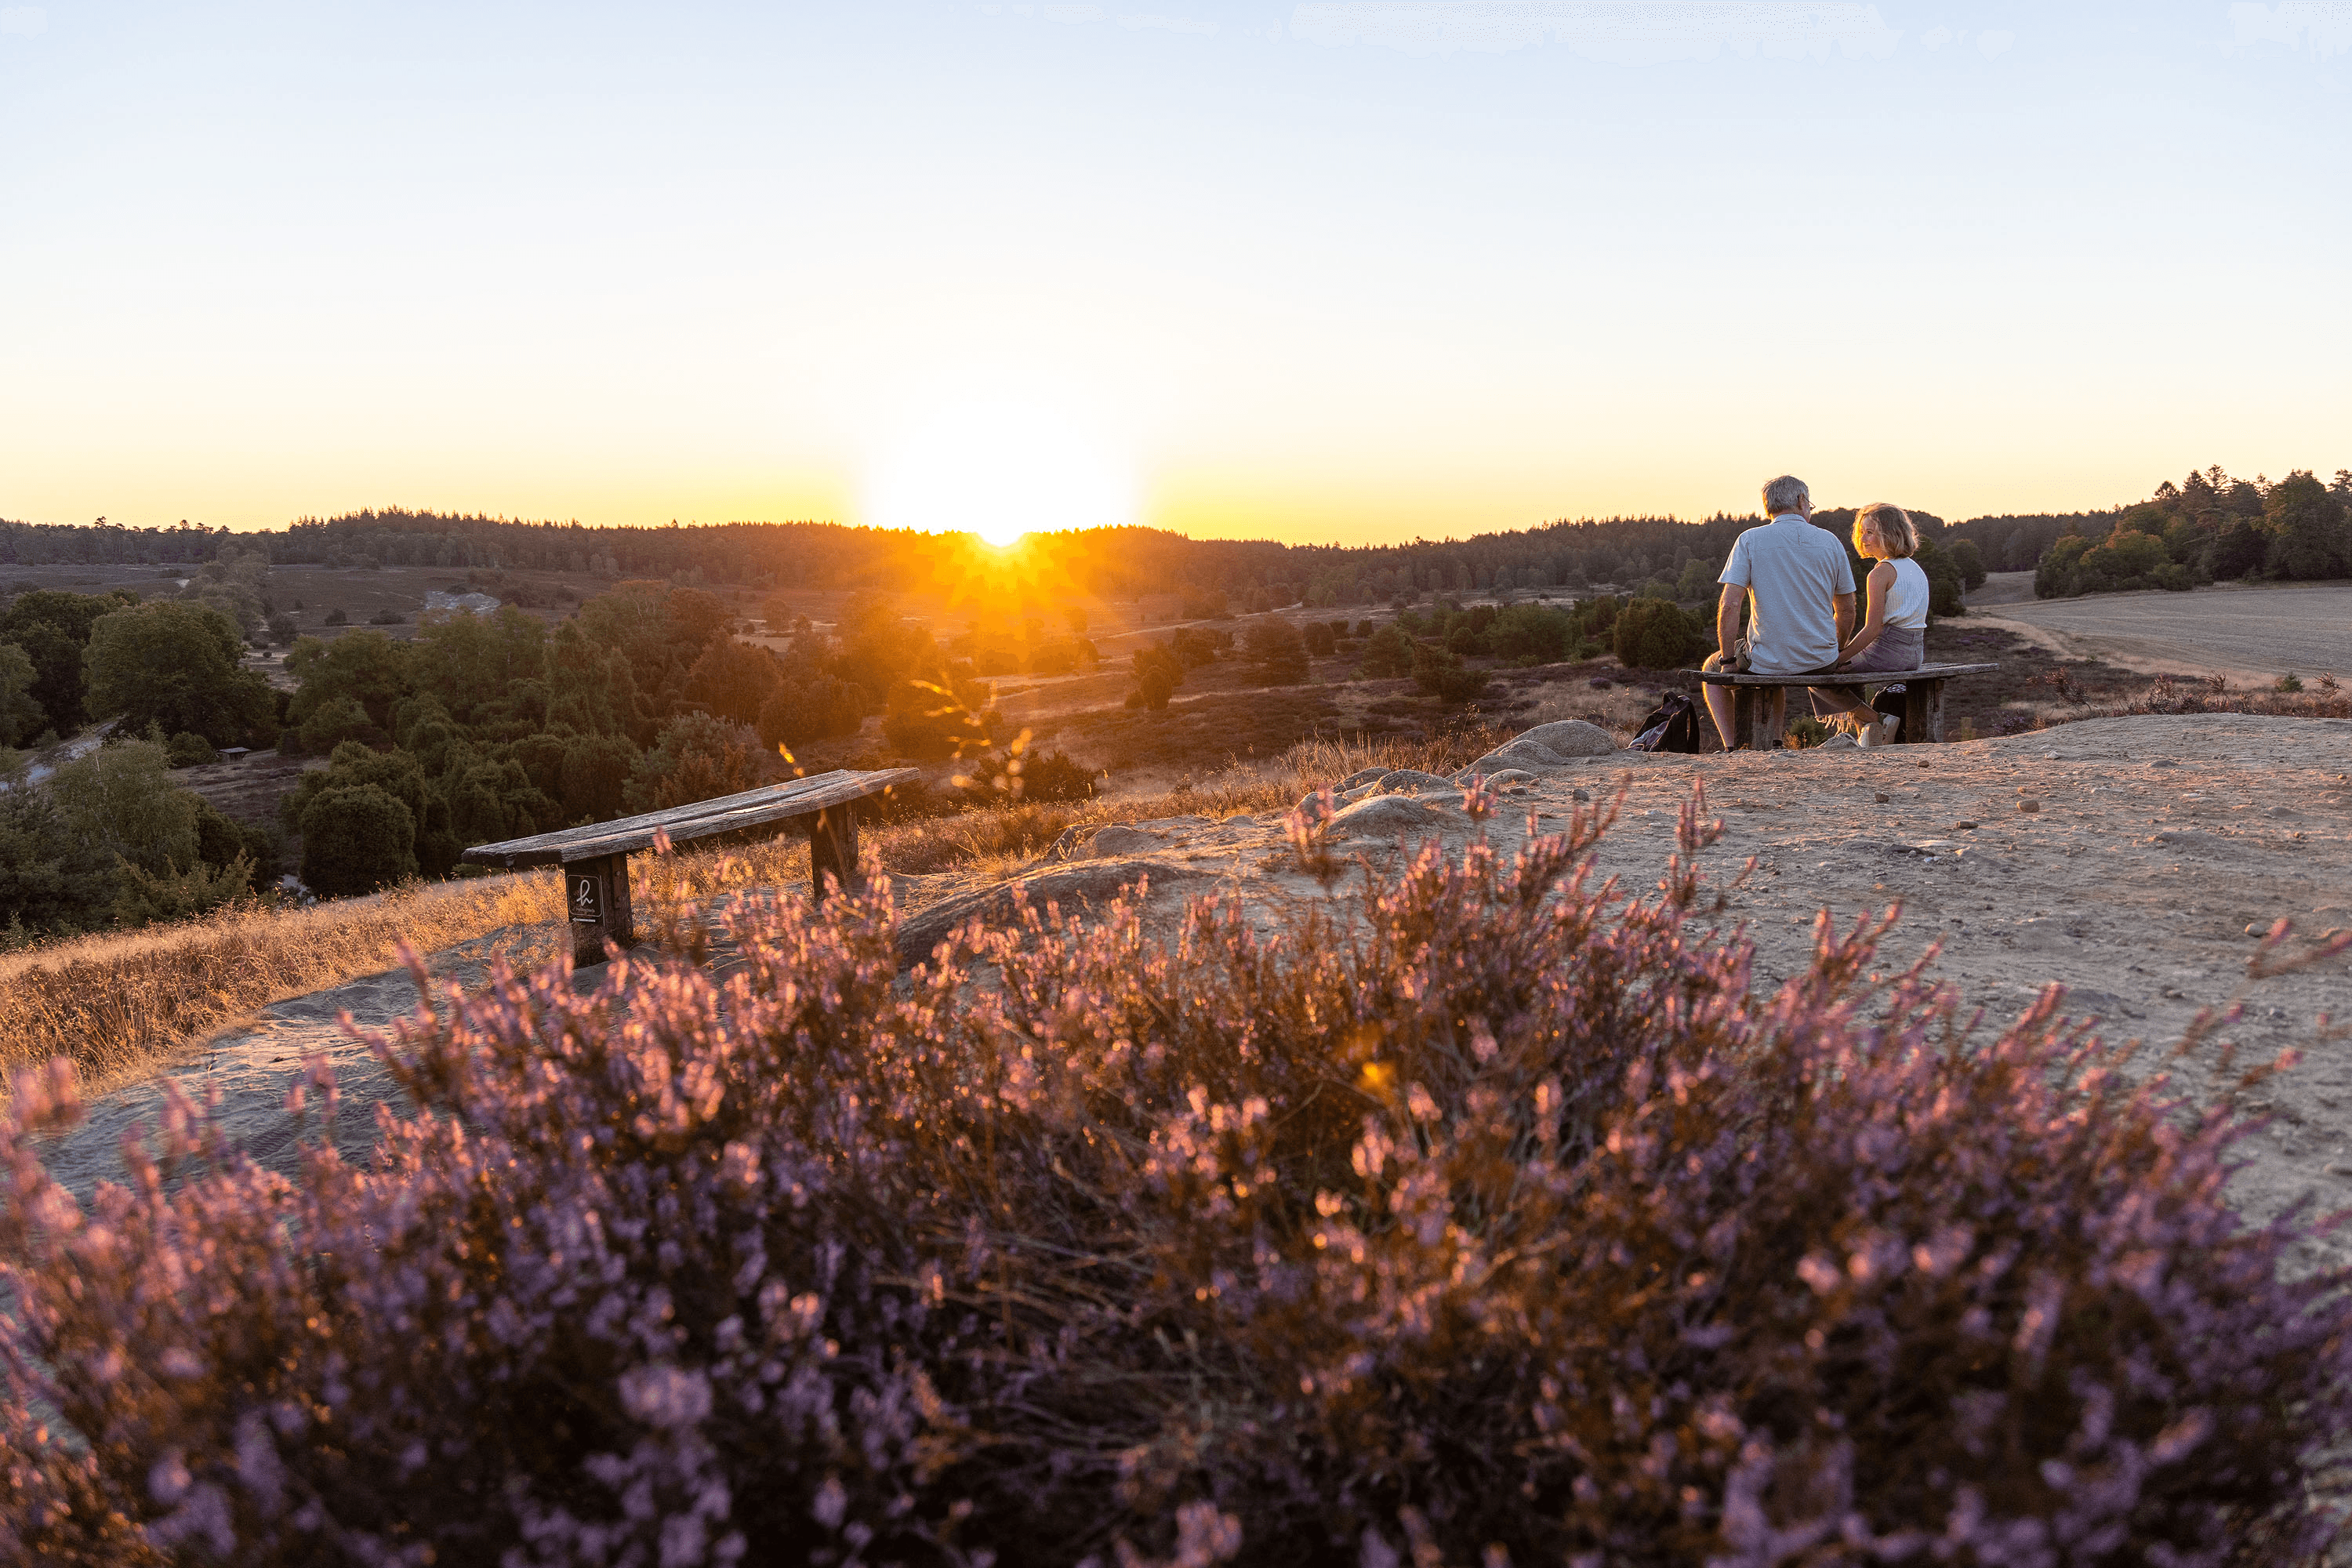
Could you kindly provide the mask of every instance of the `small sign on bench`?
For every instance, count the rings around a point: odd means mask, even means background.
[[[468,848],[461,858],[474,863],[514,867],[561,864],[564,871],[576,963],[603,962],[607,941],[626,949],[635,941],[628,889],[627,858],[652,847],[658,833],[674,843],[740,841],[798,829],[810,837],[813,891],[821,900],[830,889],[855,887],[858,876],[857,804],[919,778],[913,768],[861,772],[842,770],[640,816]]]

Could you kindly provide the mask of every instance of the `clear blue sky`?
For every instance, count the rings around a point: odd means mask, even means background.
[[[1793,469],[1828,503],[1890,498],[1947,516],[2111,504],[2209,462],[2245,474],[2351,465],[2352,5],[1324,4],[199,6],[0,1],[0,517],[251,525],[386,502],[610,522],[814,516],[957,527],[984,514],[1044,527],[1129,516],[1196,532],[1353,541],[1523,526],[1560,515],[1748,509],[1762,478]]]

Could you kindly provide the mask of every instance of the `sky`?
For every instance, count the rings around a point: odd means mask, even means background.
[[[2244,477],[2352,466],[2352,4],[1783,4],[1771,0],[1014,4],[129,4],[0,0],[0,518],[252,527],[390,504],[604,524],[807,519],[993,531],[1138,521],[1197,535],[1349,543],[1470,535],[1568,517],[1750,511],[1763,479],[1794,471],[1826,506],[1889,499],[1947,518],[2111,506],[2210,463]]]

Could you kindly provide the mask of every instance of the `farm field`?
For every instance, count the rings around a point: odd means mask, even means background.
[[[2272,679],[2292,671],[2305,679],[2320,674],[2352,675],[2352,584],[2221,584],[2184,594],[2152,591],[2039,601],[2030,598],[2030,576],[2025,598],[2013,602],[1969,600],[1973,610],[2052,634],[2067,652],[2133,668],[2220,673],[2234,677]]]

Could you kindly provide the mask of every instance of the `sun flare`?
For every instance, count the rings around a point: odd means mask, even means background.
[[[1113,443],[1045,406],[992,400],[962,404],[940,411],[882,451],[869,470],[867,521],[877,527],[972,534],[999,550],[1014,544],[1026,534],[1122,525],[1135,521],[1135,483],[1130,465],[1119,458]]]

